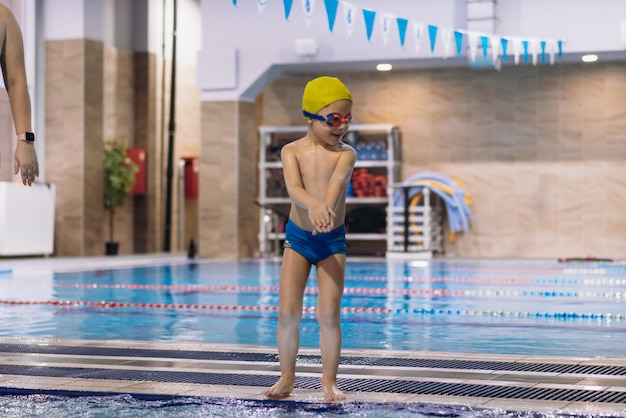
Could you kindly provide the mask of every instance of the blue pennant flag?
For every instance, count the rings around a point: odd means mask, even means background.
[[[324,0],[327,13],[327,15],[329,27],[330,32],[333,32],[334,24],[336,19],[336,15],[339,2],[338,0]]]
[[[562,46],[563,42],[559,40],[558,43],[558,57],[561,58],[562,56]]]
[[[504,38],[501,39],[502,56],[502,60],[505,64],[507,61],[507,54],[508,40]]]
[[[525,39],[522,43],[524,51],[524,63],[528,63],[529,57],[529,50],[528,52],[529,42],[526,40]]]
[[[237,0],[232,0],[234,6],[237,6]]]
[[[546,41],[541,41],[541,60],[544,65],[546,62]]]
[[[434,53],[435,48],[436,38],[438,27],[432,25],[428,25],[429,37],[430,37],[431,53]]]
[[[398,27],[401,46],[404,47],[405,41],[406,32],[408,23],[408,20],[403,18],[396,18]]]
[[[290,13],[292,8],[293,0],[283,0],[284,6],[285,15],[285,19],[288,20]]]
[[[462,55],[463,33],[462,32],[456,31],[454,32],[456,47],[458,57]]]
[[[368,42],[371,38],[372,32],[376,15],[376,12],[374,11],[363,9],[363,14],[366,27]]]
[[[489,40],[487,36],[481,36],[481,44],[483,52],[483,58],[487,59],[488,46],[488,42]]]

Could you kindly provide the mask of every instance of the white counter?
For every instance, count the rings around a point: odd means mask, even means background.
[[[39,184],[28,187],[16,182],[0,182],[0,256],[39,255],[48,255],[53,253],[55,209],[55,185]]]

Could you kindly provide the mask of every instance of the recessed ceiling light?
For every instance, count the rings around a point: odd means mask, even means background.
[[[389,71],[392,69],[392,65],[387,63],[381,63],[376,66],[376,69],[379,71]]]
[[[585,62],[589,63],[590,62],[595,62],[598,60],[598,56],[594,54],[590,54],[582,56],[582,61]]]

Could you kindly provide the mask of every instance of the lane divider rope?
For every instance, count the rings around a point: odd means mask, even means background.
[[[376,288],[345,288],[343,293],[350,294],[401,295],[435,295],[481,297],[546,297],[555,298],[559,297],[570,298],[581,298],[626,299],[626,292],[592,292],[534,291],[500,290],[477,290],[469,289],[465,290],[443,289],[398,289]],[[54,285],[55,287],[68,288],[93,289],[93,290],[104,289],[157,290],[196,292],[279,292],[279,286],[249,286],[231,285],[209,286],[183,285],[153,285],[131,284],[95,284],[67,283]],[[319,289],[312,287],[307,287],[304,291],[308,294],[317,294]]]
[[[536,277],[530,278],[510,276],[502,277],[488,277],[466,276],[451,277],[443,276],[399,276],[395,277],[385,276],[368,276],[346,275],[345,281],[354,281],[401,282],[465,283],[482,284],[539,285],[606,286],[622,286],[626,285],[626,278],[623,273],[614,277],[589,278],[571,277]],[[259,276],[223,275],[215,274],[217,275],[210,275],[194,276],[195,279],[204,280],[217,280],[221,279],[234,280],[259,280]],[[316,281],[315,275],[310,275],[309,280]],[[275,276],[265,278],[273,280]],[[152,277],[143,277],[147,279],[152,279]]]
[[[626,314],[581,313],[569,312],[558,313],[540,312],[523,312],[462,310],[426,309],[403,309],[381,308],[351,307],[343,307],[341,313],[365,313],[398,314],[447,315],[506,317],[547,318],[561,319],[626,320]],[[238,305],[211,305],[189,304],[145,303],[102,301],[98,302],[88,301],[22,301],[0,300],[0,304],[9,305],[45,305],[65,307],[91,307],[107,309],[118,308],[176,309],[197,310],[245,311],[278,312],[278,306]],[[303,307],[303,313],[316,313],[316,307]]]

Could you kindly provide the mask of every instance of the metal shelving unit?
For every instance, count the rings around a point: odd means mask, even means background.
[[[280,246],[284,236],[284,222],[289,211],[290,200],[282,183],[282,164],[280,160],[280,149],[287,143],[302,137],[307,131],[307,126],[259,126],[260,147],[258,167],[259,173],[259,192],[258,203],[260,207],[259,248],[261,254],[279,254],[281,250]],[[401,172],[401,146],[399,129],[392,124],[354,124],[343,139],[356,148],[358,157],[355,167],[355,171],[363,169],[377,173],[378,178],[384,175],[385,185],[383,195],[373,196],[349,196],[346,201],[346,218],[351,210],[358,207],[378,207],[386,214],[390,209],[390,200],[386,194],[387,190],[386,184],[394,184],[400,180]],[[352,232],[348,226],[347,238],[349,242],[359,241],[362,251],[367,251],[368,242],[380,246],[384,249],[387,239],[387,231],[373,232]],[[378,146],[378,150],[366,149],[369,145]],[[359,147],[365,147],[362,153]],[[381,251],[372,251],[373,254]]]

